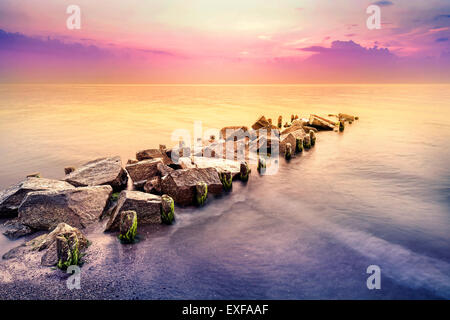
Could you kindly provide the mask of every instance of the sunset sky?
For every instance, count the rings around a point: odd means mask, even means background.
[[[0,82],[73,82],[118,83],[297,83],[450,82],[450,0],[395,0],[389,1],[339,0],[151,0],[96,0],[59,1],[55,0],[1,0],[0,5]],[[81,9],[81,30],[69,30],[66,26],[66,7],[76,3]],[[366,26],[367,15],[366,8],[372,4],[380,5],[382,26],[380,30],[369,30]]]

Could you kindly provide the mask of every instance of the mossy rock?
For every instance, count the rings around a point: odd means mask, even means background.
[[[258,158],[258,162],[257,169],[260,174],[261,174],[265,173],[266,169],[266,162],[265,158],[261,157]]]
[[[225,191],[230,191],[232,188],[232,177],[231,172],[227,171],[225,171],[218,174],[222,183],[223,187]]]
[[[119,192],[115,192],[114,194],[113,192],[110,199],[115,202],[118,201],[120,193]]]
[[[311,146],[314,146],[316,142],[316,137],[315,132],[311,130],[309,133],[310,140]]]
[[[207,184],[203,182],[199,182],[196,186],[196,201],[197,205],[201,206],[206,202],[208,194],[208,189]]]
[[[285,154],[285,158],[286,160],[290,160],[292,156],[292,147],[290,143],[287,143],[286,146]]]
[[[303,150],[303,139],[301,138],[297,138],[296,141],[296,152],[302,152]]]
[[[303,140],[303,145],[304,149],[310,149],[311,147],[311,140],[309,135],[306,135]]]
[[[80,261],[79,242],[76,233],[72,232],[68,233],[62,234],[56,237],[57,254],[58,260],[57,266],[59,269],[66,270],[69,266],[74,265],[79,265]]]
[[[162,203],[161,204],[161,219],[163,223],[169,225],[173,223],[175,219],[174,212],[174,202],[173,198],[167,195],[163,195],[161,198]]]
[[[245,162],[241,162],[240,167],[240,177],[241,181],[246,182],[248,181],[251,170],[246,162],[244,161]]]
[[[120,239],[122,243],[134,243],[137,231],[137,213],[134,211],[123,211],[122,213],[121,211],[120,222],[120,230],[119,239]]]

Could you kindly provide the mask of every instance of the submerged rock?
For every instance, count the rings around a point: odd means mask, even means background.
[[[75,189],[73,185],[63,181],[41,178],[30,177],[23,181],[7,189],[0,192],[0,217],[13,217],[17,216],[18,212],[18,208],[28,193],[35,191],[56,190]]]
[[[224,190],[228,192],[229,191],[232,189],[232,176],[231,172],[227,171],[224,171],[219,173],[219,176],[223,186]]]
[[[137,225],[138,223],[137,214],[135,211],[129,210],[131,211],[122,211],[120,215],[120,226],[119,230],[120,230],[119,238],[122,242],[127,243],[133,243],[137,232]]]
[[[240,163],[240,177],[241,181],[246,182],[248,181],[251,171],[247,163],[247,162],[244,161]]]
[[[355,116],[350,115],[342,113],[339,113],[338,116],[339,120],[346,121],[352,121],[356,120]]]
[[[126,172],[122,167],[121,157],[117,156],[116,157],[104,158],[94,160],[86,163],[66,176],[64,180],[77,187],[81,187],[105,185],[109,185],[116,190],[123,188],[127,183],[128,177]]]
[[[124,190],[120,194],[116,207],[112,213],[108,222],[105,228],[105,231],[113,231],[119,229],[120,219],[120,215],[122,211],[129,211],[131,210],[136,212],[138,218],[139,224],[159,224],[162,222],[160,213],[161,203],[161,197],[156,195],[137,191]]]
[[[20,223],[17,219],[13,219],[13,220],[6,221],[3,225],[6,229],[3,233],[5,236],[12,240],[18,239],[19,238],[33,233],[34,231],[30,228]]]
[[[174,212],[174,201],[171,197],[167,195],[163,195],[161,198],[162,203],[161,208],[161,218],[163,223],[169,225],[173,223],[175,219]]]
[[[207,198],[208,192],[207,184],[203,182],[198,182],[196,186],[195,185],[196,203],[197,205],[201,206],[205,203]]]
[[[59,191],[41,191],[29,193],[20,206],[18,210],[19,212],[18,216],[21,223],[37,230],[49,230],[55,227],[62,222],[66,223],[78,228],[83,228],[89,224],[97,221],[102,214],[112,192],[112,188],[109,186],[104,186],[84,187]]]
[[[147,160],[140,161],[136,163],[127,165],[126,168],[131,178],[134,182],[141,181],[146,181],[158,175],[159,175],[158,164],[163,164],[163,161],[159,158],[155,159]]]
[[[285,154],[285,158],[286,160],[290,160],[292,156],[292,147],[291,143],[287,143],[286,145]]]
[[[189,205],[195,203],[195,199],[196,193],[195,189],[197,184],[201,182],[206,183],[208,190],[211,194],[221,194],[223,188],[217,170],[213,168],[193,168],[191,169],[184,169],[175,171],[169,174],[162,179],[162,192],[172,197],[177,204],[184,205]]]
[[[76,168],[74,167],[65,167],[64,170],[65,175],[68,175],[76,170]]]

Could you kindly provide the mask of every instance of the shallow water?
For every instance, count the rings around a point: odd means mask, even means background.
[[[0,188],[21,180],[28,173],[39,171],[45,177],[62,178],[64,166],[76,165],[101,156],[120,155],[124,163],[138,150],[165,144],[172,146],[171,134],[174,129],[184,128],[193,131],[193,121],[201,120],[204,128],[220,128],[226,125],[250,125],[261,113],[276,120],[280,113],[286,120],[293,113],[302,116],[343,112],[358,115],[361,119],[347,126],[344,133],[320,132],[316,148],[291,160],[288,165],[282,158],[277,175],[259,177],[254,169],[247,187],[235,182],[232,193],[211,201],[203,209],[177,208],[177,224],[171,227],[143,233],[143,241],[125,251],[110,235],[94,234],[93,238],[105,242],[105,249],[113,255],[103,260],[105,278],[111,276],[106,266],[115,264],[114,270],[127,270],[134,290],[118,292],[120,298],[290,298],[450,298],[450,171],[448,163],[450,156],[450,85],[222,86],[181,86],[1,85],[0,90]],[[368,290],[366,268],[374,263],[382,269],[382,290]],[[0,236],[0,253],[6,252],[11,242]]]

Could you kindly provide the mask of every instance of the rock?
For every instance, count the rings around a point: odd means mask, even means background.
[[[161,198],[162,205],[161,206],[161,218],[163,223],[169,225],[173,223],[175,218],[174,215],[174,201],[171,197],[167,195],[163,195]]]
[[[144,190],[144,188],[147,182],[147,180],[143,180],[139,181],[133,182],[133,185],[134,189],[139,190]]]
[[[285,158],[286,160],[290,160],[292,155],[292,147],[291,143],[287,143],[286,145],[285,152]]]
[[[303,126],[299,124],[295,124],[286,129],[281,132],[281,136],[286,135],[288,134],[296,131],[303,132],[303,134],[307,134],[304,131]]]
[[[157,165],[164,162],[159,158],[156,159],[144,160],[134,164],[130,164],[126,166],[126,170],[127,170],[130,176],[133,181],[146,181],[160,174],[157,168]]]
[[[315,132],[316,134],[318,131],[316,128],[308,126],[303,126],[304,131],[307,133],[309,133],[311,131]]]
[[[231,172],[227,171],[222,171],[224,172],[219,172],[219,176],[223,186],[224,190],[228,192],[229,191],[232,189],[232,177]]]
[[[131,211],[122,211],[120,215],[120,231],[119,238],[122,242],[127,243],[133,243],[136,235],[138,221],[137,214],[135,211],[129,210]]]
[[[26,243],[32,246],[34,250],[42,251],[49,248],[56,243],[56,237],[59,235],[69,233],[76,233],[79,243],[80,249],[86,249],[89,244],[88,240],[79,229],[72,227],[65,223],[59,223],[50,233],[40,236]]]
[[[263,115],[252,125],[252,129],[257,130],[262,128],[269,127],[270,125],[270,124]]]
[[[109,186],[80,187],[80,188],[57,191],[52,190],[48,191],[44,191],[30,192],[19,207],[18,212],[19,221],[23,224],[38,230],[49,230],[55,227],[62,222],[66,223],[78,228],[83,228],[89,224],[98,220],[106,206],[113,189]]]
[[[320,117],[316,115],[311,115],[309,121],[309,126],[315,127],[316,128],[320,130],[332,130],[335,128],[336,124],[336,123],[330,120]]]
[[[37,178],[41,178],[41,174],[39,172],[35,172],[35,173],[28,174],[26,177],[26,178],[30,178],[32,177]]]
[[[227,126],[229,127],[225,127],[220,130],[220,137],[226,141],[231,140],[231,141],[244,139],[245,137],[249,137],[248,130],[249,129],[245,126]]]
[[[157,165],[157,169],[159,173],[160,176],[163,177],[171,172],[175,171],[174,170],[174,169],[162,163],[158,163]]]
[[[160,211],[161,203],[161,197],[156,195],[137,191],[124,190],[120,194],[117,206],[111,215],[109,220],[105,228],[105,231],[114,231],[119,228],[120,220],[120,215],[122,211],[135,211],[137,215],[139,224],[161,224],[161,215]]]
[[[192,161],[190,157],[181,157],[178,159],[178,163],[181,167],[183,169],[195,168],[196,166],[196,165],[192,163]]]
[[[263,135],[254,141],[250,142],[249,146],[249,150],[256,153],[262,153],[260,152],[267,154],[275,153],[279,153],[279,144],[280,142],[278,136],[272,137],[267,137]]]
[[[121,158],[117,155],[116,157],[104,158],[94,160],[86,163],[65,177],[64,181],[68,182],[77,187],[97,186],[104,185],[109,185],[116,190],[123,188],[127,183],[128,178],[126,173],[122,166]]]
[[[343,132],[345,128],[344,121],[339,121],[339,131],[342,132]]]
[[[355,120],[355,116],[350,115],[341,113],[338,114],[338,119],[344,121],[353,121]]]
[[[303,145],[304,149],[310,149],[311,147],[311,142],[310,137],[311,136],[307,135],[303,138]]]
[[[158,195],[161,194],[162,190],[161,189],[161,177],[157,176],[147,181],[143,188],[145,192],[154,194]]]
[[[58,269],[66,270],[69,266],[74,265],[78,265],[80,261],[80,255],[78,238],[75,232],[68,232],[66,233],[57,235],[56,238],[57,260],[58,260],[57,265]]]
[[[213,168],[193,168],[191,169],[184,169],[175,171],[169,174],[162,179],[162,192],[172,197],[177,204],[184,205],[189,205],[194,203],[196,194],[195,189],[196,185],[200,182],[203,182],[207,184],[208,191],[212,194],[221,194],[223,188],[217,170]]]
[[[85,236],[77,229],[70,226],[64,223],[60,223],[51,233],[41,235],[11,250],[4,255],[2,259],[7,259],[22,258],[24,254],[35,251],[43,251],[44,253],[41,258],[41,266],[55,266],[58,262],[58,258],[56,240],[57,237],[67,233],[71,234],[72,233],[76,235],[78,240],[79,252],[84,251],[88,246],[89,242]]]
[[[245,161],[240,163],[240,177],[241,181],[246,182],[247,182],[249,178],[249,173],[250,175],[251,171],[247,163]]]
[[[132,164],[138,163],[139,161],[135,159],[128,159],[127,164],[127,165]]]
[[[34,191],[55,190],[76,189],[72,185],[63,181],[41,178],[31,177],[5,190],[0,192],[0,217],[13,217],[17,216],[18,208],[28,193]]]
[[[314,146],[316,142],[316,136],[314,132],[315,131],[310,131],[309,134],[310,138],[311,146]]]
[[[160,149],[148,149],[140,151],[136,153],[136,159],[139,161],[155,159],[160,159],[162,160],[164,164],[168,165],[174,162],[169,158],[165,152],[165,148],[165,146],[159,146],[164,148]]]
[[[288,134],[281,136],[281,141],[279,145],[279,154],[286,155],[287,151],[287,145],[290,144],[291,148],[291,156],[292,154],[292,146],[295,146],[296,144],[296,138],[293,133],[288,133]]]
[[[65,175],[68,175],[76,170],[76,168],[74,167],[65,167],[64,169]]]
[[[296,152],[302,152],[303,150],[303,138],[296,138]]]
[[[7,221],[2,225],[7,228],[3,233],[5,236],[12,240],[14,240],[20,238],[20,237],[28,235],[34,232],[31,228],[20,223],[17,219]]]
[[[196,200],[196,204],[200,206],[203,205],[206,201],[208,195],[208,191],[207,184],[203,182],[198,182],[196,186],[195,187]]]
[[[257,169],[260,174],[264,174],[266,170],[266,162],[265,158],[261,157],[258,157],[258,160]]]
[[[193,157],[193,162],[197,168],[215,168],[219,173],[227,171],[231,173],[233,179],[240,178],[240,168],[241,170],[240,162],[232,160],[226,159],[203,157]]]

